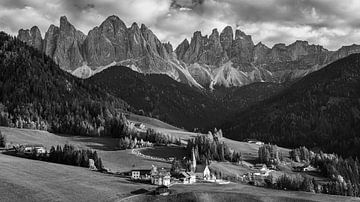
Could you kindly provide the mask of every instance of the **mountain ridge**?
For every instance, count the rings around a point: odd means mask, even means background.
[[[51,25],[42,40],[40,30],[35,26],[28,30],[21,29],[18,34],[18,38],[28,44],[44,52],[55,60],[63,70],[67,71],[81,78],[87,78],[113,65],[123,65],[141,73],[166,74],[175,80],[202,89],[213,89],[219,86],[232,87],[241,86],[256,82],[275,82],[279,83],[294,80],[320,69],[330,63],[354,53],[360,53],[360,45],[344,46],[336,51],[330,51],[319,45],[313,45],[300,40],[288,45],[282,43],[276,44],[270,48],[260,42],[255,45],[251,36],[236,28],[235,32],[231,26],[227,26],[220,32],[215,28],[209,36],[203,36],[200,31],[195,31],[190,41],[186,39],[173,50],[172,44],[161,42],[153,32],[143,24],[139,26],[135,22],[129,27],[117,16],[111,15],[99,25],[90,30],[87,35],[76,29],[64,15],[60,19],[60,26]]]

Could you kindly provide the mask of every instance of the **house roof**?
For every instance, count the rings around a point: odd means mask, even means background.
[[[151,172],[151,170],[145,169],[140,169],[138,170],[132,170],[132,172],[134,172],[139,171],[140,173],[140,175],[150,174]]]
[[[25,147],[45,147],[41,144],[25,144],[27,145],[22,145]]]
[[[195,173],[203,173],[207,166],[208,165],[197,165],[196,168]]]

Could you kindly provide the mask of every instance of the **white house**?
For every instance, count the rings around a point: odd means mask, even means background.
[[[180,181],[184,184],[191,184],[196,182],[196,175],[194,173],[190,172],[181,172],[180,175],[179,180],[180,178]]]
[[[146,126],[142,123],[135,123],[135,125],[134,126],[139,129],[144,130],[146,129]]]
[[[162,186],[161,185],[169,186],[171,182],[170,172],[164,168],[162,168],[158,170],[157,167],[153,166],[152,170],[150,171],[151,177],[151,184]]]
[[[21,146],[23,147],[23,150],[24,154],[32,154],[35,150],[37,154],[42,154],[46,153],[46,150],[44,146],[39,144],[33,145],[28,144],[28,145]]]
[[[151,178],[151,170],[132,170],[131,173],[131,179],[134,180],[150,180]]]

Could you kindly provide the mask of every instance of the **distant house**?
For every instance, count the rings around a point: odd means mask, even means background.
[[[257,139],[246,139],[245,141],[251,144],[255,144],[260,146],[264,145],[264,142],[256,140]]]
[[[206,165],[197,165],[196,168],[195,172],[196,178],[206,180],[210,180],[211,178],[211,173],[209,167]]]
[[[149,170],[132,170],[131,173],[131,179],[134,180],[151,180],[151,170],[147,169]]]
[[[146,126],[142,123],[135,123],[135,125],[134,126],[139,129],[144,130],[146,129]]]
[[[170,172],[164,168],[159,169],[159,171],[154,165],[153,168],[151,171],[151,184],[162,186],[161,185],[169,186],[171,182]]]
[[[21,152],[22,150],[24,154],[33,154],[31,153],[36,152],[38,154],[42,154],[46,153],[46,150],[44,146],[39,144],[26,144],[28,145],[23,145],[21,149]]]
[[[298,166],[293,168],[294,171],[301,172],[316,172],[320,171],[318,169],[313,167],[314,166],[308,165],[304,165],[306,166]]]
[[[184,184],[191,184],[196,182],[196,175],[194,173],[190,172],[181,172],[179,176],[180,181]]]

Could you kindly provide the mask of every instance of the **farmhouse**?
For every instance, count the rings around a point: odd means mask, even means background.
[[[171,179],[170,174],[170,172],[164,168],[162,168],[158,170],[154,165],[150,173],[151,175],[151,184],[162,186],[161,185],[169,186],[171,182],[170,179]]]
[[[135,123],[135,125],[134,126],[139,129],[144,130],[146,129],[146,126],[142,123]]]
[[[38,154],[42,154],[46,153],[46,150],[44,146],[39,144],[28,144],[26,145],[22,145],[20,151],[21,151],[25,154],[31,154],[35,151]]]
[[[149,170],[132,170],[131,173],[131,179],[134,180],[151,180],[151,170],[147,169]]]
[[[180,181],[184,184],[191,184],[196,182],[196,175],[194,173],[190,172],[181,172],[179,176]]]
[[[316,172],[320,171],[318,169],[313,167],[314,166],[308,165],[304,165],[306,166],[299,166],[292,168],[295,170],[293,171],[302,172]]]

